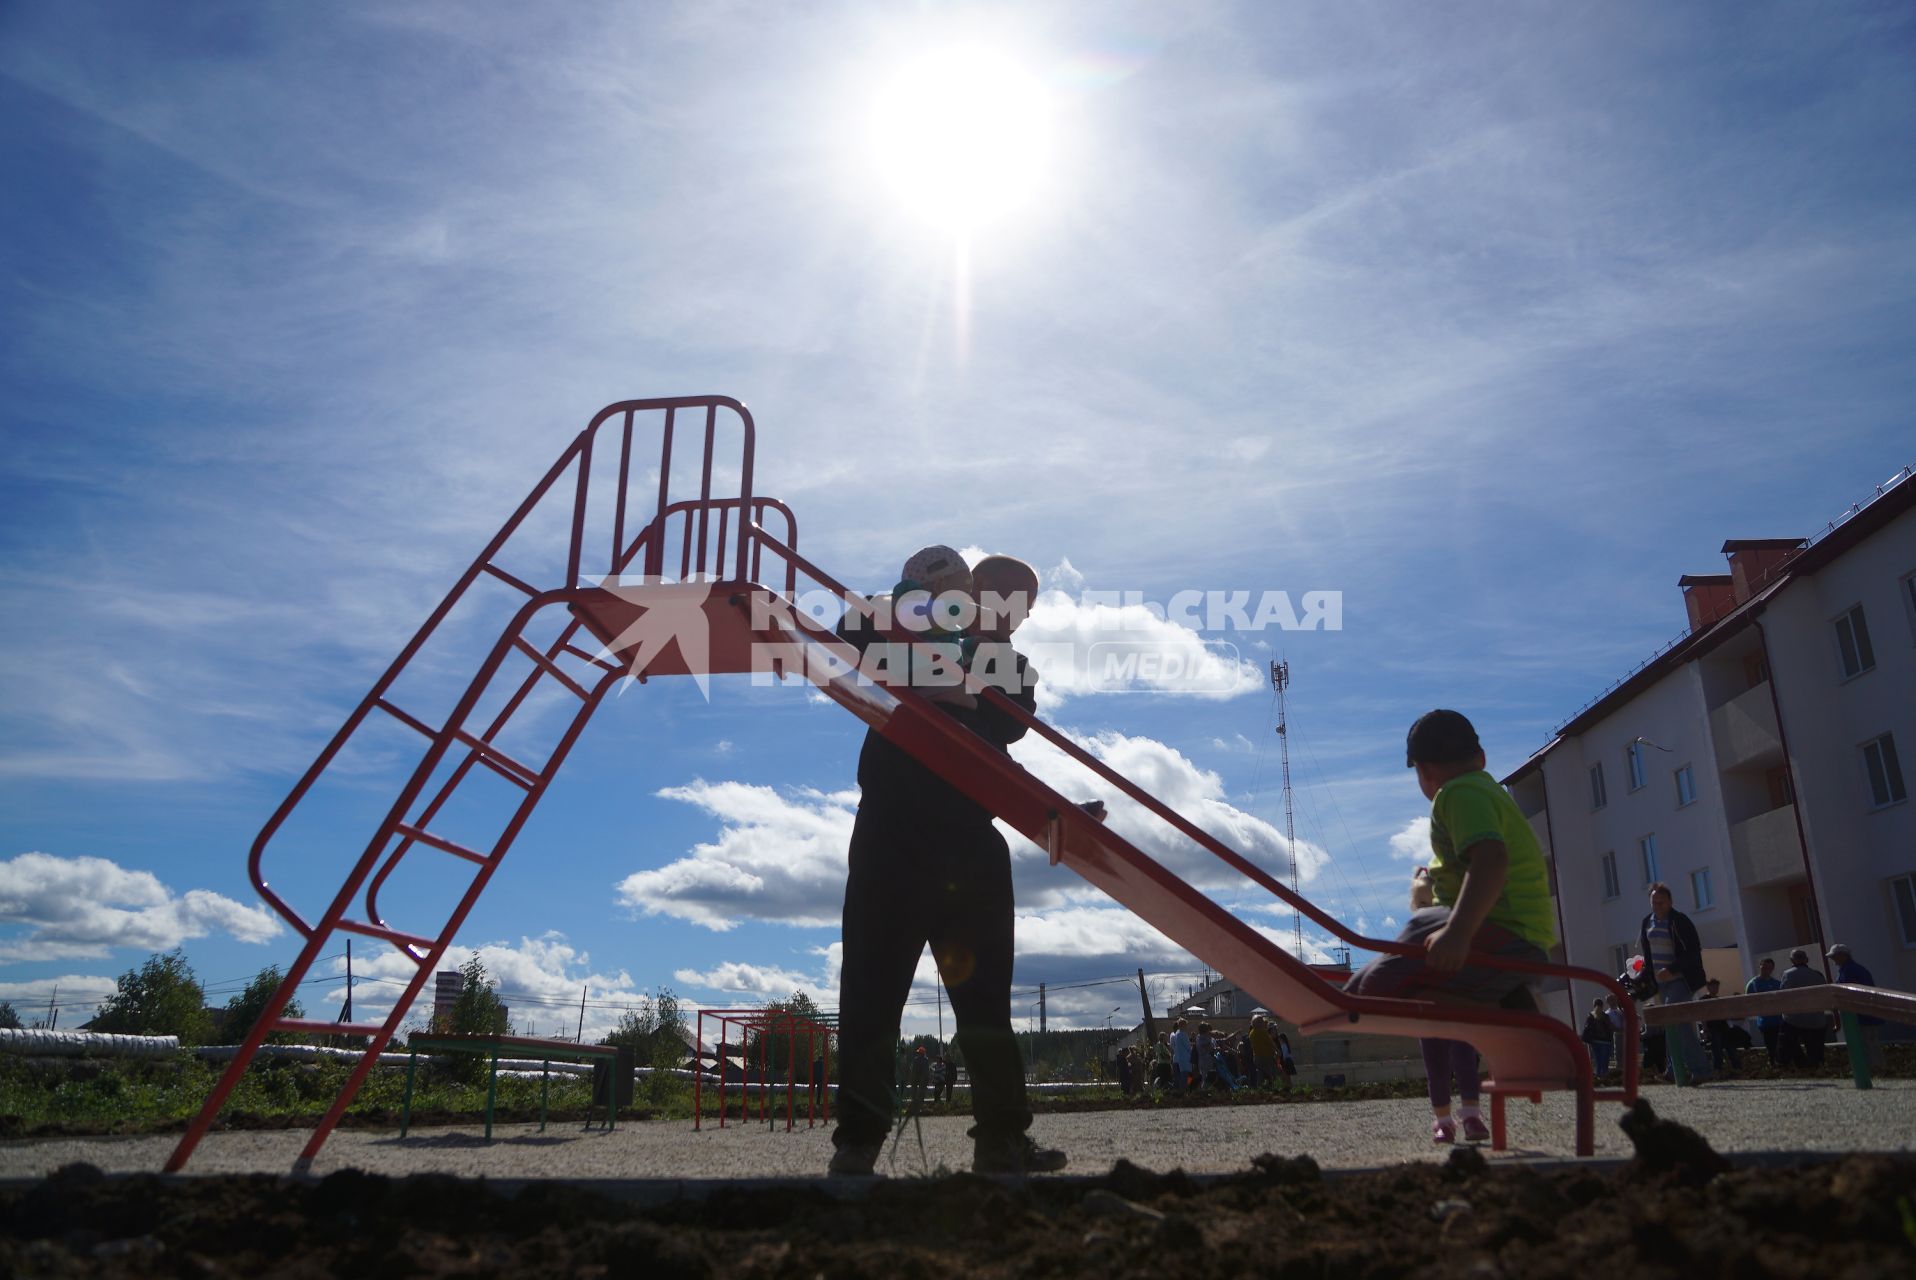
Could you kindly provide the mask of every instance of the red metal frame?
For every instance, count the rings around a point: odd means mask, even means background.
[[[849,601],[856,597],[796,551],[796,524],[787,506],[752,494],[754,424],[736,400],[712,395],[620,402],[597,414],[477,557],[271,816],[249,851],[248,874],[260,895],[304,940],[282,983],[166,1163],[168,1172],[182,1168],[270,1031],[367,1036],[367,1049],[300,1154],[302,1167],[318,1153],[606,693],[626,675],[739,672],[772,654],[782,668],[807,675],[826,693],[1065,864],[1311,1034],[1362,1022],[1365,1033],[1455,1037],[1477,1045],[1491,1065],[1493,1125],[1500,1146],[1503,1096],[1573,1088],[1578,1098],[1577,1150],[1590,1153],[1594,1100],[1632,1101],[1637,1089],[1636,1026],[1626,1024],[1623,1088],[1598,1092],[1576,1029],[1539,1014],[1350,995],[1321,977],[908,690],[891,693],[858,683],[855,653],[792,605],[801,576]],[[383,820],[318,920],[310,923],[268,885],[261,868],[266,845],[375,710],[420,733],[429,744]],[[608,571],[662,581],[677,531],[677,579],[709,581],[710,652],[657,654],[633,671],[634,654],[610,653],[628,620],[644,612],[643,587],[612,592],[580,577],[587,545],[591,467],[603,427],[619,421]],[[390,700],[393,686],[483,574],[524,595],[448,718],[436,727]],[[384,940],[414,961],[415,973],[383,1023],[351,1025],[281,1016],[321,951],[342,931]],[[1358,935],[1002,695],[974,684],[1032,731],[1203,848],[1347,944],[1376,952],[1415,954],[1410,945]],[[421,846],[477,867],[448,919],[431,935],[398,929],[379,910],[379,893],[408,852]],[[497,562],[514,535],[576,465],[564,583],[542,590]],[[525,791],[488,850],[451,840],[429,827],[476,765]],[[579,703],[542,764],[524,763],[498,746],[498,737],[544,680]],[[658,493],[651,518],[627,539],[635,431],[640,415],[661,417]],[[674,439],[681,413],[703,412],[698,497],[674,500],[671,490]],[[466,723],[514,654],[533,664],[480,733]],[[738,423],[737,494],[714,496],[720,412]],[[1625,995],[1611,976],[1565,965],[1527,965],[1474,955],[1473,962],[1532,974],[1584,979]],[[566,611],[557,638],[535,645],[526,634],[553,610]],[[408,816],[449,753],[457,763],[415,817]],[[769,552],[778,589],[761,586]],[[834,674],[809,661],[822,654],[837,659]],[[583,627],[598,653],[573,643]],[[783,521],[782,538],[765,526],[774,514]],[[364,890],[363,919],[347,913]]]
[[[769,1049],[776,1036],[787,1036],[791,1047],[785,1084],[787,1107],[787,1132],[795,1129],[796,1113],[798,1038],[801,1032],[805,1038],[807,1071],[807,1129],[830,1120],[829,1088],[832,1039],[837,1033],[834,1019],[814,1019],[776,1008],[752,1008],[698,1011],[697,1038],[703,1055],[706,1019],[711,1018],[718,1028],[718,1047],[714,1052],[718,1081],[718,1127],[726,1128],[725,1090],[727,1086],[725,1049],[731,1029],[737,1028],[742,1076],[747,1065],[744,1054],[747,1035],[757,1032],[760,1057],[756,1086],[759,1098],[761,1120],[767,1119],[775,1086],[768,1078]],[[704,1069],[695,1072],[694,1091],[695,1130],[702,1128]],[[823,1053],[826,1087],[815,1090],[810,1087],[809,1067],[818,1051]],[[752,1081],[741,1079],[742,1115]]]

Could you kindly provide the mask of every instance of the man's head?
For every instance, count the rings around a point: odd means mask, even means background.
[[[1767,977],[1771,976],[1775,967],[1775,963],[1773,959],[1769,957],[1763,957],[1759,963],[1759,972],[1760,976]]]
[[[1851,958],[1851,954],[1847,945],[1840,943],[1834,943],[1826,950],[1826,959],[1838,964],[1847,963]]]
[[[1648,894],[1653,914],[1660,918],[1667,916],[1672,909],[1673,897],[1669,886],[1662,882],[1656,882],[1649,887]]]
[[[1433,798],[1444,783],[1460,775],[1482,769],[1485,764],[1485,757],[1474,726],[1460,712],[1438,708],[1426,713],[1414,722],[1407,735],[1407,767],[1415,768],[1420,788],[1427,799]]]
[[[1789,957],[1792,965],[1798,967],[1808,967],[1808,956],[1805,950],[1799,948],[1792,950]]]
[[[1706,987],[1711,995],[1717,995],[1720,991],[1721,984],[1719,979],[1713,977],[1706,980]]]
[[[976,630],[983,639],[1005,642],[1028,615],[1039,589],[1038,573],[1028,564],[1011,556],[993,555],[980,560],[971,570],[973,593],[979,607]]]

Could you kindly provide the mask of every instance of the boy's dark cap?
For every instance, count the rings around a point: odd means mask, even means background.
[[[1481,751],[1479,739],[1470,721],[1456,710],[1438,709],[1424,714],[1411,727],[1407,736],[1407,767],[1414,767],[1419,763],[1437,765],[1460,763],[1469,760]]]

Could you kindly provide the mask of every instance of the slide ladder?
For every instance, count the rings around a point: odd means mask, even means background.
[[[248,875],[258,893],[302,940],[297,957],[166,1163],[169,1173],[182,1168],[269,1035],[278,1031],[363,1038],[363,1051],[295,1165],[310,1165],[400,1025],[601,700],[624,679],[762,671],[803,677],[1084,878],[1311,1035],[1329,1030],[1464,1039],[1479,1048],[1489,1063],[1494,1145],[1503,1145],[1503,1097],[1568,1089],[1578,1095],[1577,1152],[1591,1151],[1593,1101],[1635,1097],[1635,1025],[1625,1026],[1623,1089],[1597,1092],[1576,1031],[1541,1014],[1348,995],[909,690],[892,691],[856,677],[857,655],[793,603],[801,582],[849,601],[851,593],[799,553],[791,509],[753,493],[754,422],[742,404],[724,396],[620,401],[595,416],[476,558],[269,818],[248,853]],[[266,849],[323,777],[349,774],[372,736],[397,724],[415,738],[418,755],[398,794],[323,910],[310,921],[269,884],[262,869]],[[284,1015],[294,993],[342,932],[383,941],[406,959],[407,981],[383,1021],[353,1024]],[[1359,936],[1091,755],[1078,743],[991,690],[982,691],[1079,764],[1343,942],[1371,951],[1409,951],[1401,943]],[[392,923],[379,898],[410,852],[472,868],[438,924]],[[431,714],[405,702],[406,676],[476,659],[476,671],[447,712]],[[648,519],[636,518],[639,433],[657,431],[656,484]],[[482,779],[510,796],[475,827],[469,814],[455,835],[445,824]],[[1620,987],[1597,971],[1484,959],[1499,967]],[[459,619],[491,643],[445,654],[457,628]]]

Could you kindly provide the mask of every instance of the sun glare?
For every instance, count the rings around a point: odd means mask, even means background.
[[[1050,141],[1050,111],[1047,93],[1036,77],[1006,56],[966,45],[907,62],[880,89],[872,107],[871,142],[879,174],[903,203],[938,227],[962,236],[1028,206],[1043,183]]]

